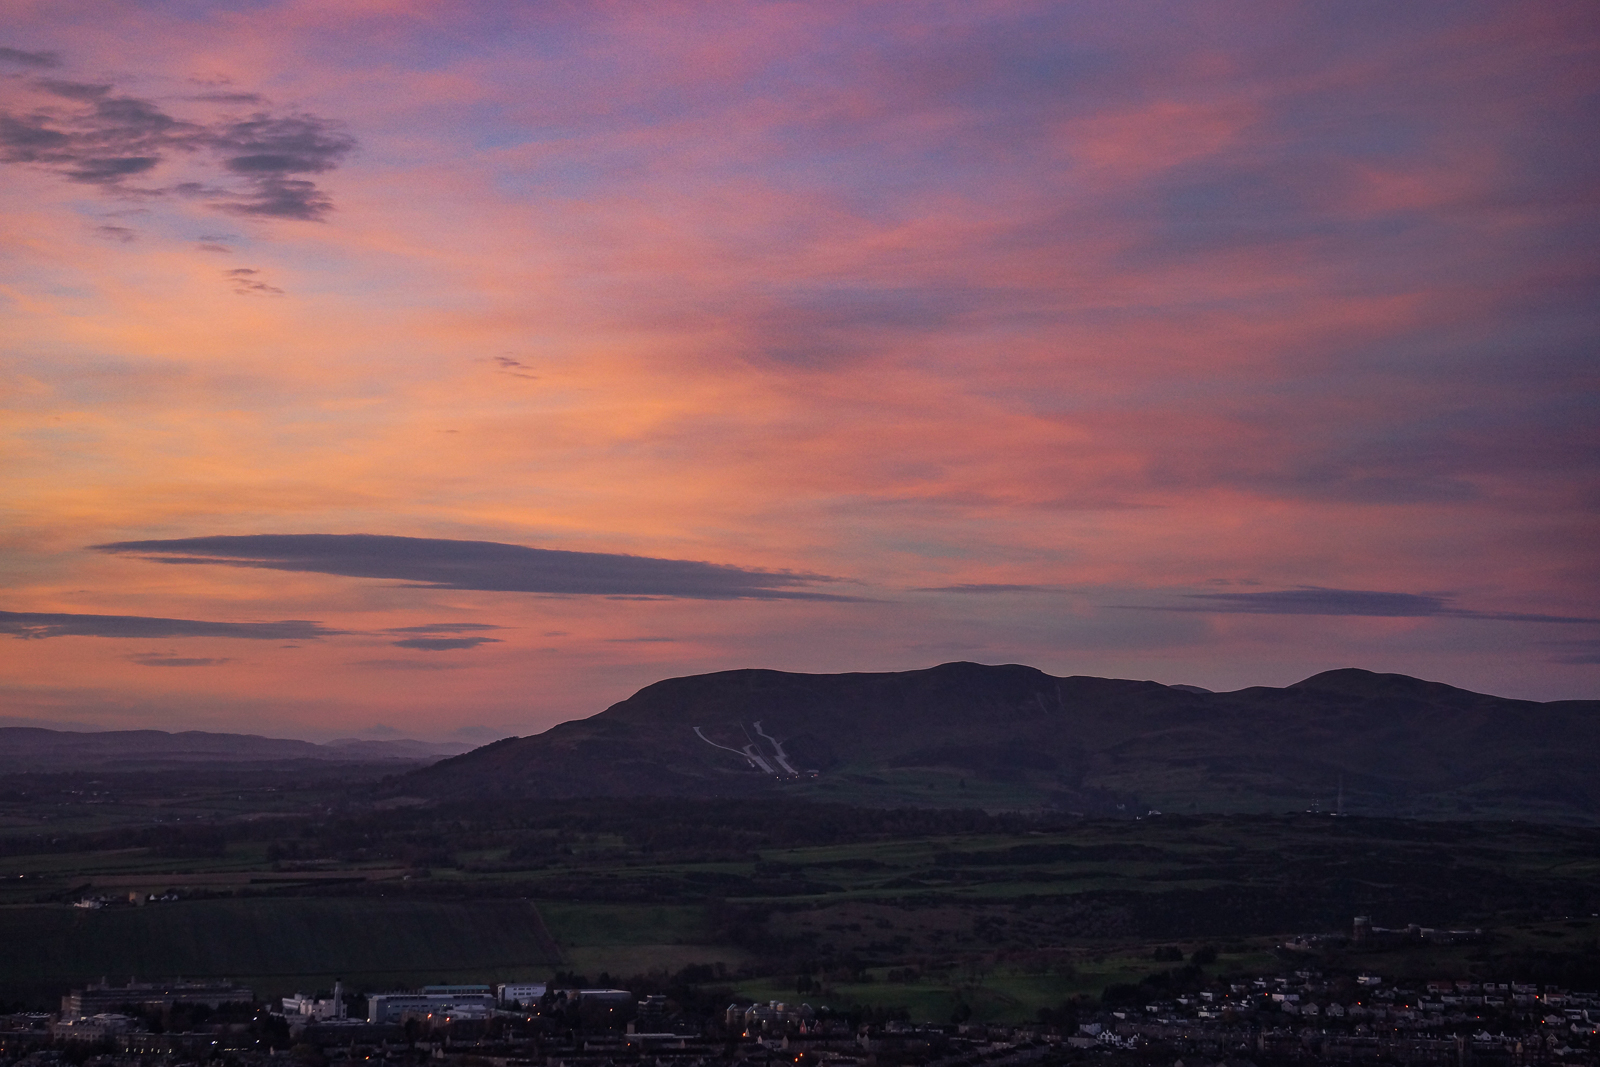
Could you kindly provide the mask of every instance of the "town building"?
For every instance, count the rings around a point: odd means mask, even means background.
[[[92,984],[81,990],[73,990],[61,999],[61,1014],[65,1017],[93,1016],[127,1006],[144,1009],[165,1010],[177,1005],[202,1005],[215,1009],[225,1004],[254,1002],[254,993],[250,988],[227,982],[185,982],[181,980],[158,983],[138,983],[131,981],[123,986],[112,986],[103,979],[101,983]]]
[[[448,1016],[463,1019],[488,1017],[496,1008],[496,999],[489,986],[430,986],[419,992],[394,992],[368,995],[368,1023],[402,1022],[407,1016],[424,1017]]]
[[[543,983],[507,983],[497,986],[498,998],[501,1004],[509,1006],[530,1007],[536,1004],[546,993],[547,985]]]
[[[315,999],[305,994],[298,993],[291,997],[282,998],[281,1004],[285,1016],[314,1019],[320,1021],[333,1021],[346,1019],[346,1006],[344,1001],[342,981],[336,981],[332,997],[325,999]]]

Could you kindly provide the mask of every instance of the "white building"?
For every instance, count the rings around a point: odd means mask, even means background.
[[[545,995],[547,988],[546,984],[516,983],[509,983],[498,985],[497,990],[499,1001],[505,1005],[526,1007],[535,1004]]]
[[[418,993],[398,992],[372,995],[368,997],[368,1022],[383,1023],[400,1021],[407,1013],[421,1016],[434,1015],[449,1015],[457,1017],[485,1017],[495,1009],[495,996],[484,987],[473,988],[484,988],[485,992],[426,992]]]
[[[298,993],[294,996],[282,999],[283,1015],[292,1017],[296,1016],[322,1021],[333,1020],[342,1020],[346,1018],[346,1007],[343,997],[342,981],[336,982],[332,999],[315,999],[305,994]]]

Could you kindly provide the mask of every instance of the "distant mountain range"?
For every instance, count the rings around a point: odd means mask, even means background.
[[[249,735],[192,731],[173,733],[153,730],[88,732],[72,732],[30,727],[0,727],[0,773],[43,772],[70,770],[147,770],[164,766],[209,763],[278,763],[308,760],[354,763],[394,763],[398,766],[428,763],[466,751],[470,746],[403,740],[340,739],[324,744]]]
[[[506,739],[402,776],[391,787],[408,795],[447,798],[785,794],[870,804],[1056,808],[1090,814],[1209,811],[1264,812],[1314,808],[1334,813],[1600,822],[1600,701],[1531,702],[1488,696],[1406,676],[1349,669],[1326,672],[1284,688],[1256,687],[1228,693],[1141,681],[1051,676],[1029,666],[954,663],[903,673],[814,675],[742,669],[658,682],[591,718],[564,723],[536,736]]]

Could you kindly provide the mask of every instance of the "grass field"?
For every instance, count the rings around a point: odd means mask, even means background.
[[[292,897],[197,900],[89,910],[50,906],[0,907],[0,1000],[36,1000],[47,992],[107,976],[118,981],[138,977],[230,978],[252,985],[261,996],[327,986],[340,977],[354,988],[376,989],[452,980],[486,981],[548,974],[551,963],[539,949],[532,909],[524,902],[496,901],[461,903],[409,900]]]
[[[749,961],[750,953],[731,945],[716,943],[704,905],[617,905],[546,902],[539,906],[550,932],[562,948],[567,968],[597,982],[603,973],[619,979],[639,974],[676,973],[691,965],[720,964],[730,973]]]
[[[1166,816],[1136,820],[1023,819],[957,811],[852,809],[798,803],[661,800],[379,811],[296,822],[264,821],[163,829],[146,848],[130,835],[0,837],[0,1000],[43,1004],[72,985],[104,977],[234,977],[266,996],[328,987],[337,976],[362,992],[434,982],[548,978],[558,969],[605,981],[659,985],[697,964],[695,981],[765,999],[906,1010],[914,1018],[1013,1021],[1170,970],[1153,949],[1215,947],[1221,955],[1209,973],[1270,973],[1294,965],[1272,953],[1285,935],[1338,933],[1360,913],[1382,926],[1489,927],[1484,942],[1393,950],[1380,962],[1322,954],[1327,965],[1411,975],[1541,975],[1573,985],[1600,966],[1600,829],[1313,816]],[[94,911],[69,906],[88,893],[177,887],[184,900]],[[281,878],[338,878],[338,883],[283,885]],[[962,791],[961,779],[945,777],[938,788]],[[211,851],[184,849],[188,834]]]
[[[1124,946],[1111,950],[1080,950],[1053,954],[1050,960],[971,961],[919,972],[907,980],[907,968],[871,968],[863,975],[871,981],[825,981],[822,988],[800,993],[793,981],[762,980],[738,983],[739,993],[757,1000],[799,1001],[838,1008],[864,1007],[903,1011],[913,1020],[942,1022],[968,1019],[990,1023],[1036,1022],[1040,1008],[1056,1009],[1071,998],[1097,999],[1108,985],[1137,982],[1157,968],[1146,946]],[[1283,966],[1265,946],[1220,955],[1213,968],[1222,973],[1269,973]]]

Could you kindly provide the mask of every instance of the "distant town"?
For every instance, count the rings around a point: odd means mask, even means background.
[[[441,1064],[456,1067],[699,1067],[710,1064],[819,1067],[991,1067],[1074,1062],[1187,1066],[1318,1062],[1479,1067],[1600,1064],[1600,992],[1549,985],[1446,980],[1398,984],[1379,974],[1334,975],[1296,970],[1244,981],[1218,982],[1194,993],[1146,1001],[1133,986],[1043,1012],[1035,1025],[917,1024],[889,1015],[799,1002],[734,1002],[708,1010],[661,995],[533,981],[353,993],[340,984],[263,1004],[250,988],[226,982],[159,981],[91,984],[65,994],[56,1013],[21,1013],[0,1017],[0,1067],[180,1067],[188,1065],[315,1067]]]

